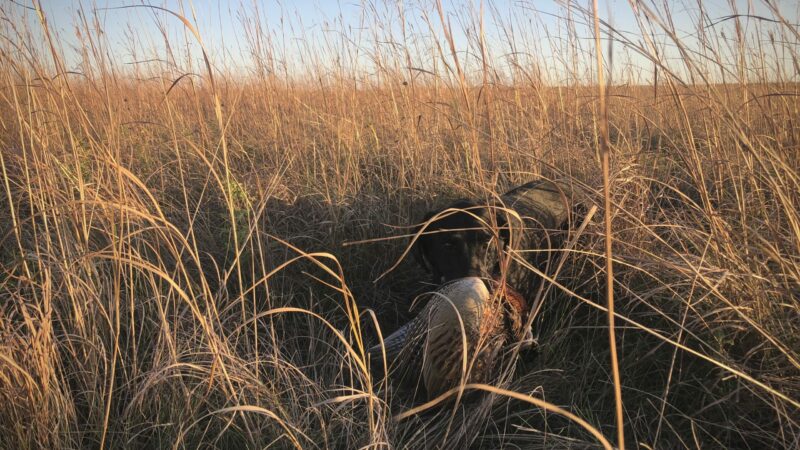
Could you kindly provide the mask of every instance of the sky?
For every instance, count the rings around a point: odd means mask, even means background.
[[[178,17],[150,5],[183,15],[197,30],[216,70],[248,76],[257,75],[257,66],[271,71],[295,76],[312,72],[357,70],[369,74],[380,64],[408,68],[405,49],[418,76],[425,76],[426,71],[441,73],[443,61],[453,65],[450,50],[434,1],[345,1],[305,0],[298,1],[218,0],[93,0],[89,1],[41,0],[43,11],[65,57],[68,70],[85,71],[86,30],[102,48],[101,57],[120,71],[152,70],[169,66],[178,71],[202,71],[200,46]],[[564,82],[570,73],[590,73],[593,67],[591,29],[579,10],[591,4],[586,0],[577,1],[568,9],[563,1],[465,0],[454,2],[442,1],[445,16],[451,28],[454,45],[464,71],[470,78],[481,72],[480,46],[477,37],[480,16],[484,18],[485,40],[493,67],[502,70],[535,65],[556,82]],[[722,20],[734,12],[770,18],[774,16],[762,2],[751,0],[649,0],[641,3],[656,10],[669,3],[672,22],[683,43],[694,50],[698,36],[697,16],[701,6],[714,24],[706,24],[704,30],[713,31],[723,51],[735,35],[734,20]],[[600,16],[634,44],[646,45],[628,0],[600,0]],[[618,40],[611,47],[618,77],[648,76],[653,65]],[[7,0],[0,10],[7,16],[20,17],[36,28],[38,19],[30,9],[31,0]],[[741,18],[746,35],[766,40],[768,31],[777,25],[761,19]],[[654,36],[666,65],[680,59],[675,45],[658,29]],[[796,26],[800,21],[800,2],[778,0],[777,5],[783,16]],[[575,24],[571,30],[565,18],[571,14]],[[436,56],[436,44],[446,56]],[[735,61],[735,54],[721,56]],[[571,43],[578,42],[578,52]]]

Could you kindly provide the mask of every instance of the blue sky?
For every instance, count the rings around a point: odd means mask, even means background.
[[[178,19],[158,10],[141,6],[144,2],[180,13],[196,25],[215,67],[231,72],[246,73],[254,68],[252,31],[257,23],[264,30],[275,53],[261,52],[257,58],[274,60],[276,69],[301,74],[308,66],[355,67],[368,71],[375,65],[376,56],[399,58],[398,43],[401,37],[400,10],[404,12],[410,34],[405,42],[413,57],[412,65],[424,70],[441,70],[430,53],[436,38],[449,55],[434,1],[335,1],[313,0],[292,1],[222,0],[112,0],[72,1],[42,0],[42,5],[51,27],[56,32],[69,69],[80,70],[81,48],[79,34],[81,12],[89,16],[91,33],[98,33],[92,21],[96,17],[103,32],[104,50],[119,70],[170,59],[184,70],[196,69],[200,59],[199,48]],[[568,12],[563,3],[543,1],[484,0],[484,14],[487,42],[495,66],[501,68],[509,64],[512,48],[524,62],[535,61],[557,78],[570,64],[588,72],[591,66],[589,28],[577,24],[575,33],[581,40],[582,51],[575,62],[566,43],[569,31],[564,19]],[[467,72],[476,71],[479,66],[477,40],[466,31],[477,28],[464,23],[479,16],[481,1],[442,2],[453,30],[457,51]],[[610,22],[634,41],[642,40],[628,0],[600,0],[601,17]],[[693,19],[697,16],[698,2],[692,1],[670,1],[675,26],[690,46],[697,31]],[[643,58],[615,43],[615,55],[618,67],[632,70],[651,67]],[[727,0],[703,0],[702,4],[710,18],[722,18],[733,13]],[[772,16],[761,2],[734,0],[738,12],[756,15]],[[783,16],[798,24],[798,5],[791,1],[778,2]],[[714,30],[727,32],[728,37],[733,36],[733,20],[713,26]],[[770,26],[768,22],[744,19],[745,28],[753,30],[757,22],[762,28]],[[20,6],[6,4],[6,9],[16,9],[15,14],[34,16]],[[512,29],[515,46],[511,45],[505,31]],[[21,5],[29,4],[30,0],[14,0]],[[162,36],[159,25],[167,32],[167,40]],[[669,59],[670,45],[663,48]]]

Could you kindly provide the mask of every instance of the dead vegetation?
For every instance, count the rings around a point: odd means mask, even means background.
[[[427,210],[461,196],[484,198],[536,177],[572,177],[593,188],[596,203],[602,206],[598,93],[593,81],[594,47],[580,38],[593,16],[576,4],[563,5],[558,33],[542,27],[540,14],[524,3],[507,22],[490,6],[483,13],[467,8],[450,23],[444,10],[364,4],[366,38],[341,25],[341,41],[319,41],[311,35],[289,53],[250,18],[242,24],[254,65],[247,76],[223,68],[212,58],[185,61],[168,46],[168,59],[126,68],[112,58],[97,11],[84,10],[78,70],[69,65],[39,6],[1,5],[0,92],[2,193],[0,203],[0,444],[5,448],[141,447],[330,448],[450,446],[550,448],[599,445],[585,427],[538,406],[542,400],[571,412],[615,443],[614,393],[608,346],[602,208],[570,253],[533,326],[540,346],[520,359],[510,391],[452,406],[407,415],[414,400],[372,379],[363,359],[378,320],[386,334],[403,322],[423,276],[410,260],[374,283],[404,250],[408,228]],[[695,37],[681,37],[672,26],[672,11],[643,2],[637,10],[640,39],[601,24],[618,56],[607,98],[617,339],[626,443],[644,448],[796,448],[800,441],[800,145],[797,25],[769,2],[762,18],[731,9],[721,25],[703,9],[693,9]],[[188,13],[152,12],[160,27],[184,27],[191,43],[202,37]],[[482,17],[499,22],[506,38],[487,45]],[[553,59],[534,57],[542,41],[562,50]],[[625,53],[641,54],[638,66]],[[300,59],[291,71],[285,60]]]

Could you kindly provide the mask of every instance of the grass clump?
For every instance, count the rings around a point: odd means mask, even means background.
[[[549,22],[528,4],[514,5],[508,15],[489,5],[486,10],[364,5],[362,16],[370,31],[363,35],[339,18],[330,19],[341,39],[331,40],[293,26],[292,16],[270,31],[255,18],[242,21],[251,71],[242,74],[211,53],[198,54],[202,64],[170,55],[123,69],[100,20],[78,20],[80,61],[71,63],[40,4],[1,6],[0,91],[2,193],[0,209],[0,448],[142,447],[325,448],[452,446],[549,448],[597,445],[597,439],[577,422],[535,406],[544,400],[575,415],[615,442],[615,401],[607,337],[605,231],[601,220],[591,221],[569,255],[534,324],[539,347],[521,358],[508,391],[478,386],[493,393],[454,412],[446,406],[405,417],[415,400],[371,376],[364,362],[364,348],[374,342],[374,316],[387,334],[409,317],[410,299],[425,287],[421,271],[409,260],[375,282],[405,250],[407,229],[427,211],[460,197],[486,198],[537,177],[568,177],[587,185],[596,205],[602,205],[601,141],[606,138],[612,156],[609,174],[617,338],[626,443],[647,448],[794,448],[800,441],[800,158],[798,39],[795,23],[771,1],[744,15],[734,4],[719,17],[702,8],[679,18],[691,37],[674,28],[680,10],[643,2],[630,10],[639,36],[602,21],[603,45],[610,43],[616,59],[608,64],[607,120],[602,118],[590,44],[592,13],[567,1]],[[165,43],[148,47],[131,37],[131,54],[140,62],[203,36],[191,15],[148,7],[158,26],[190,31],[182,42],[165,32]],[[290,49],[273,38],[295,32]],[[82,19],[101,17],[101,10],[85,10]]]

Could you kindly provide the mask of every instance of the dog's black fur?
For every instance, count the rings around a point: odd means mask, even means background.
[[[443,209],[429,212],[423,219],[423,224],[416,229],[423,232],[414,244],[413,253],[418,263],[432,275],[434,282],[441,283],[468,276],[486,276],[492,269],[496,261],[496,249],[492,249],[493,237],[497,237],[491,230],[492,221],[490,209],[469,200],[460,200]]]
[[[488,206],[469,200],[460,200],[445,208],[428,213],[416,230],[422,232],[414,243],[412,250],[417,260],[432,276],[435,283],[445,282],[467,276],[496,276],[500,270],[499,264],[501,252],[512,250],[524,251],[524,259],[542,271],[546,271],[552,253],[562,245],[565,232],[585,197],[580,190],[569,183],[561,181],[533,181],[517,187],[501,196],[501,202]],[[515,262],[511,262],[506,271],[506,278],[515,288],[528,292],[533,278],[530,270]],[[516,217],[506,210],[514,211],[522,221]]]

